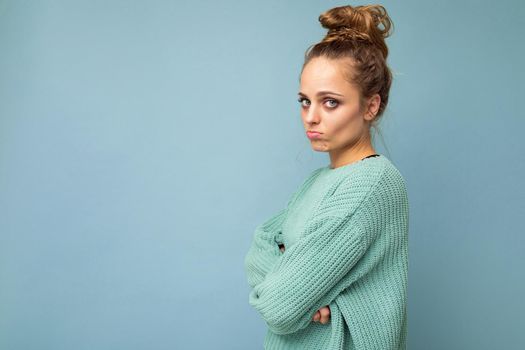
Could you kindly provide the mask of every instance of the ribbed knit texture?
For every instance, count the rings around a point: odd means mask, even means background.
[[[408,198],[404,178],[387,157],[380,155],[332,169],[327,166],[314,170],[289,199],[286,207],[255,228],[252,242],[244,261],[248,283],[252,288],[249,295],[249,302],[260,314],[268,326],[263,348],[271,350],[287,349],[309,349],[406,350],[407,322],[406,308],[408,273]],[[325,325],[312,320],[315,312],[327,304],[331,309],[330,321]],[[285,253],[280,252],[278,243],[286,244]]]

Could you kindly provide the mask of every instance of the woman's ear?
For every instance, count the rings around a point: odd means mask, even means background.
[[[364,117],[367,121],[371,121],[374,119],[378,112],[380,105],[381,100],[380,96],[376,92],[372,97],[368,99],[367,106],[366,111],[365,109]]]

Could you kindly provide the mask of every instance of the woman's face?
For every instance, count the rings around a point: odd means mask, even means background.
[[[361,140],[367,137],[369,132],[368,121],[360,110],[360,93],[358,89],[345,80],[341,66],[341,61],[330,60],[322,57],[313,58],[304,68],[300,80],[299,102],[301,103],[301,116],[305,130],[314,150],[324,152],[352,148]],[[310,134],[309,131],[314,131],[320,134]]]

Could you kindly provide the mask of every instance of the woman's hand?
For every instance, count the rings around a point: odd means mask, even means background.
[[[329,306],[325,306],[318,310],[315,315],[314,315],[312,320],[315,322],[320,322],[324,324],[328,323],[330,318],[330,310]],[[279,244],[279,248],[281,252],[285,252],[285,248],[284,244]]]
[[[330,316],[330,310],[329,306],[325,306],[318,310],[314,316],[313,317],[313,321],[316,322],[320,321],[323,324],[325,324],[329,322]]]

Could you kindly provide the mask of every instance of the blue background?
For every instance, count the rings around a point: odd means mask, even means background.
[[[299,75],[305,49],[325,35],[317,19],[324,10],[347,3],[331,1],[5,1],[0,1],[0,349],[101,349],[261,349],[266,328],[263,320],[248,303],[249,290],[242,265],[255,226],[284,206],[289,196],[312,169],[329,164],[328,154],[313,152],[302,127],[297,99]],[[396,26],[388,42],[394,79],[390,99],[375,145],[378,152],[388,156],[406,178],[410,200],[409,349],[523,349],[525,322],[524,183],[524,27],[525,5],[524,1],[382,1]]]

